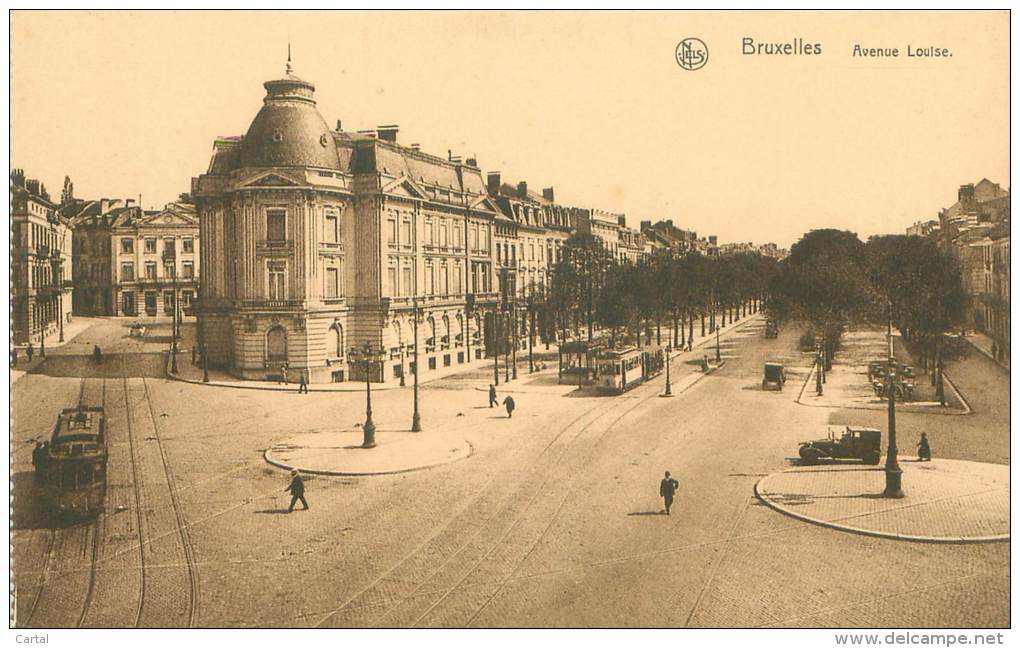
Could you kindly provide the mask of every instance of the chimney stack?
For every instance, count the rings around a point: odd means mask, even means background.
[[[619,226],[624,227],[626,227],[626,220],[625,215],[619,213],[618,218],[618,222]]]
[[[517,186],[518,192],[520,198],[528,198],[528,189],[526,181],[520,181]]]
[[[646,229],[651,229],[651,225],[652,225],[650,220],[646,220],[648,221],[641,221],[640,224],[640,228],[643,233]]]
[[[342,123],[340,119],[337,119],[336,124],[336,131],[338,132],[342,132]]]
[[[399,125],[381,125],[377,127],[378,138],[383,141],[396,142],[397,140],[397,134],[399,129]]]
[[[487,173],[487,184],[488,192],[492,195],[498,195],[501,185],[501,179],[500,172],[496,171]]]
[[[479,168],[478,165],[476,157],[466,158],[465,163],[466,165],[473,168]]]
[[[961,185],[958,192],[958,199],[960,202],[969,203],[974,201],[975,195],[975,188],[973,184],[968,184],[964,185]]]
[[[416,150],[416,151],[420,149],[420,144],[418,143],[412,143],[410,146],[411,149]]]
[[[543,188],[542,194],[545,199],[551,202],[555,202],[554,193],[554,187],[549,187],[547,188]]]

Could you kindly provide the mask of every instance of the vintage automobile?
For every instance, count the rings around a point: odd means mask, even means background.
[[[768,339],[778,338],[778,325],[774,320],[770,319],[766,321],[765,330],[765,337]]]
[[[828,438],[800,443],[799,454],[803,463],[808,465],[815,464],[824,459],[860,459],[865,463],[875,465],[879,463],[881,448],[881,431],[873,428],[850,426],[828,426]]]
[[[781,363],[767,362],[764,365],[764,371],[762,383],[762,389],[765,390],[769,384],[775,384],[781,392],[786,379],[784,367]]]
[[[904,378],[893,381],[895,397],[899,401],[904,402],[913,400],[914,394],[915,384],[911,379]],[[875,395],[881,399],[886,398],[886,384],[884,379],[874,379],[872,383]]]

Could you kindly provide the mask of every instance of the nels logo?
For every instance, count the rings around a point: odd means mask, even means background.
[[[707,46],[701,39],[694,37],[689,37],[684,39],[677,45],[675,53],[676,61],[683,69],[692,71],[700,69],[707,63],[708,57],[708,50]]]

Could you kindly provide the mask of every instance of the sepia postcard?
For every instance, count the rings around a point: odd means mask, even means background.
[[[235,642],[521,643],[524,629],[670,629],[643,638],[708,646],[723,640],[782,645],[1005,645],[1011,637],[1010,10],[560,11],[462,10],[255,11],[11,10],[9,14],[9,471],[9,644],[130,645],[148,641],[223,645],[225,628]],[[502,633],[394,633],[426,629],[504,629]],[[253,632],[265,628],[321,630],[301,635]],[[603,632],[589,640],[616,645],[622,637]],[[379,628],[367,636],[329,630]]]

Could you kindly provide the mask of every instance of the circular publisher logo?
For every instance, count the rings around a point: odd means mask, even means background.
[[[692,71],[700,69],[707,63],[708,57],[708,50],[707,46],[701,39],[694,37],[689,37],[680,41],[676,48],[675,55],[677,63],[684,69]]]

